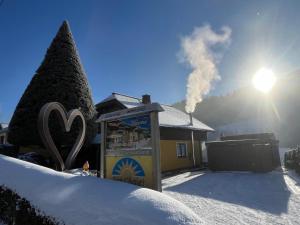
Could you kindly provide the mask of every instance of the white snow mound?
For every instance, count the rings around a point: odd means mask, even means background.
[[[5,156],[0,155],[0,185],[5,185],[11,189],[16,191],[19,195],[25,198],[47,215],[63,221],[67,224],[85,225],[102,224],[108,225],[112,224],[125,225],[131,224],[156,225],[170,224],[174,225],[185,224],[202,224],[200,218],[190,209],[182,203],[162,193],[128,184],[125,183],[92,177],[77,176],[56,171],[27,162]]]

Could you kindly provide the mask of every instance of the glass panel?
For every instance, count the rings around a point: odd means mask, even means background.
[[[140,150],[151,149],[151,124],[149,115],[140,115],[138,116],[123,118],[117,120],[111,121],[107,123],[107,135],[106,139],[107,147],[106,145],[107,150],[123,150],[127,151],[134,150]]]

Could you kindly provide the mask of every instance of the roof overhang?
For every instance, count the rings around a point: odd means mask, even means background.
[[[164,111],[160,104],[156,103],[151,103],[153,104],[148,104],[141,106],[117,111],[101,115],[96,121],[96,123],[100,123],[101,122],[110,120],[117,119],[123,116],[129,116],[139,114],[147,113],[155,111],[158,112]]]
[[[210,132],[214,132],[216,131],[212,128],[208,129],[203,129],[190,126],[177,126],[167,125],[161,124],[158,126],[162,127],[171,128],[181,129],[185,129],[197,131]]]

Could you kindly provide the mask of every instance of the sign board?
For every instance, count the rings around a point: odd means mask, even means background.
[[[149,188],[161,191],[160,149],[159,142],[160,140],[158,118],[158,112],[163,110],[159,104],[155,103],[137,107],[118,111],[102,115],[98,121],[101,122],[101,134],[102,138],[101,145],[101,176],[105,178],[122,181]]]

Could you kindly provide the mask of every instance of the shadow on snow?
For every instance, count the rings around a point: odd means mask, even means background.
[[[287,212],[288,201],[291,194],[287,187],[282,173],[278,172],[264,173],[253,173],[247,172],[243,173],[235,172],[218,172],[214,173],[208,172],[198,176],[193,173],[189,176],[196,176],[190,179],[186,176],[185,178],[190,180],[182,183],[164,188],[164,191],[169,191],[188,194],[206,198],[214,199],[220,201],[230,203],[263,211],[273,214],[279,214]]]

